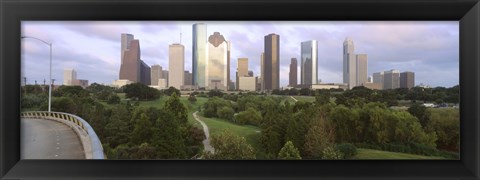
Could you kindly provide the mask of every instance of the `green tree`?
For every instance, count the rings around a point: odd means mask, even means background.
[[[153,135],[152,124],[150,120],[148,118],[144,113],[142,113],[140,119],[136,120],[134,130],[132,131],[131,138],[131,142],[135,144],[150,143],[151,137]]]
[[[295,147],[291,141],[287,141],[283,147],[281,149],[278,155],[278,158],[281,159],[285,159],[289,160],[294,159],[302,159],[300,155],[299,150]]]
[[[204,156],[207,159],[216,159],[228,160],[251,159],[255,159],[255,151],[253,147],[247,143],[245,138],[237,136],[225,129],[220,135],[216,135],[212,136],[211,143],[214,149],[214,153],[205,153]]]
[[[241,125],[248,124],[258,126],[262,120],[262,118],[261,113],[253,108],[249,108],[245,111],[243,111],[239,113],[235,116],[235,122]]]
[[[325,148],[333,146],[335,139],[335,134],[334,129],[327,125],[326,118],[322,115],[318,115],[317,118],[313,120],[307,133],[306,136],[304,148],[306,158],[311,159],[317,159],[323,157],[323,153]]]
[[[120,103],[120,97],[115,93],[111,93],[108,95],[107,102],[109,104],[116,104]]]
[[[114,148],[121,144],[125,144],[129,142],[130,133],[132,130],[133,125],[130,123],[131,117],[131,116],[130,112],[126,106],[120,105],[119,106],[115,106],[112,110],[112,112],[108,123],[105,128],[105,130],[106,138],[105,136],[106,143],[110,144],[111,147]]]
[[[192,104],[196,102],[197,100],[195,96],[196,95],[190,95],[188,99],[191,104],[192,102]]]
[[[233,120],[234,111],[231,107],[227,106],[224,106],[217,110],[217,116],[220,118],[222,118],[230,121]]]
[[[157,89],[149,87],[148,86],[141,83],[131,83],[133,84],[129,84],[122,87],[125,93],[127,98],[134,98],[140,100],[154,100],[159,98],[160,97],[160,93]]]
[[[181,93],[180,90],[176,89],[177,88],[170,86],[172,87],[167,88],[169,89],[163,90],[163,93],[168,96],[172,96],[173,92],[174,93],[178,95],[182,94]]]
[[[176,93],[173,93],[165,103],[165,110],[173,115],[174,120],[178,121],[181,125],[183,125],[187,123],[188,119],[187,108],[183,105],[185,104],[181,103],[179,98]]]
[[[156,123],[156,124],[152,139],[152,144],[157,150],[157,157],[164,159],[183,159],[187,157],[186,145],[185,141],[184,136],[181,129],[180,122],[175,119],[175,114],[168,110],[165,110],[159,118]]]

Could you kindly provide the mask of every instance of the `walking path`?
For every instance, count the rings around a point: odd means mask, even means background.
[[[207,139],[203,140],[204,147],[204,151],[205,151],[209,152],[213,154],[214,153],[214,149],[210,144],[210,139],[208,126],[201,120],[200,119],[197,115],[198,111],[195,111],[193,114],[194,119],[200,123],[203,127],[204,133]]]
[[[296,103],[298,100],[292,96],[290,96]]]

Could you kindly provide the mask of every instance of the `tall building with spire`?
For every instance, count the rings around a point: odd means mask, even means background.
[[[347,37],[343,43],[343,83],[344,83],[348,84],[348,88],[350,89],[356,86],[356,57],[354,53],[354,45],[353,40]]]
[[[205,87],[206,83],[205,84],[206,66],[206,59],[207,51],[206,53],[207,37],[207,25],[203,23],[196,23],[198,24],[193,24],[192,31],[193,38],[192,39],[192,67],[193,85],[197,85],[201,88]]]
[[[318,82],[318,44],[316,40],[312,40],[310,41],[306,41],[301,43],[301,83],[302,85],[306,85],[317,84]]]
[[[269,90],[278,89],[280,88],[280,45],[280,36],[272,33],[273,34],[266,35],[264,38],[264,75],[266,76],[262,77],[262,81],[263,80],[265,84],[264,86],[265,90]]]

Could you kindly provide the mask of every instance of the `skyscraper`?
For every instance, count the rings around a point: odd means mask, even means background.
[[[373,73],[373,83],[378,83],[382,84],[383,87],[384,77],[384,73],[383,71],[381,72]]]
[[[153,85],[157,86],[158,84],[158,80],[162,78],[162,71],[163,71],[161,66],[157,64],[158,65],[152,65],[151,68],[151,85]]]
[[[175,43],[169,46],[169,77],[168,81],[169,87],[174,87],[177,89],[181,89],[181,86],[184,85],[184,55],[185,53],[184,46],[178,43]]]
[[[121,64],[123,64],[124,60],[124,56],[125,50],[130,49],[130,43],[134,38],[135,37],[131,34],[127,34],[123,33],[122,35],[121,33]]]
[[[297,84],[297,59],[295,58],[291,58],[291,61],[289,75],[289,86],[291,87],[295,87]]]
[[[306,41],[301,43],[301,84],[306,85],[317,84],[318,82],[318,44],[316,40],[312,40],[310,41]]]
[[[230,57],[231,47],[231,43],[230,41],[226,41],[227,43],[227,68],[226,66],[227,74],[227,78],[226,82],[227,86],[227,90],[228,90],[232,89],[230,87],[231,82],[230,75]]]
[[[248,75],[248,58],[238,58],[237,65],[237,69],[236,86],[238,90],[239,88],[239,77],[249,76]]]
[[[215,31],[213,35],[209,36],[207,46],[206,75],[206,89],[218,89],[226,91],[229,85],[228,75],[227,75],[229,67],[228,66],[228,55],[229,43],[225,39],[223,35]]]
[[[265,86],[265,90],[268,90],[279,89],[280,77],[279,79],[280,67],[280,56],[279,52],[280,50],[280,46],[279,42],[280,40],[280,36],[272,33],[264,37],[264,72],[265,78],[261,77],[265,83],[264,88]]]
[[[65,68],[64,71],[63,81],[63,85],[73,85],[73,81],[77,79],[77,74],[75,70],[70,68]]]
[[[400,87],[400,74],[399,70],[395,70],[394,69],[387,71],[384,71],[384,84],[383,89],[395,89]]]
[[[140,60],[140,82],[146,85],[151,85],[151,68],[142,60]]]
[[[184,85],[192,85],[192,82],[193,74],[188,71],[184,71]]]
[[[207,29],[206,24],[200,23],[196,23],[198,24],[193,24],[193,28],[192,49],[192,67],[193,85],[197,85],[202,88],[206,85],[205,81],[206,69],[205,71],[206,65],[206,59],[207,51],[206,53],[207,38],[206,40],[207,34]]]
[[[400,88],[407,88],[409,89],[415,86],[415,76],[414,72],[405,71],[405,72],[400,73]]]
[[[356,79],[356,85],[362,85],[362,83],[364,83],[368,82],[368,58],[367,54],[357,54],[356,57],[356,70],[357,74]]]
[[[162,79],[163,79],[167,80],[165,82],[166,87],[170,87],[168,85],[169,75],[169,71],[167,70],[163,70],[162,73]]]
[[[357,82],[356,74],[357,76],[356,67],[356,57],[354,53],[354,45],[353,41],[349,38],[347,37],[343,43],[343,82],[347,84],[348,84],[348,88],[350,89],[356,86],[356,80]]]
[[[124,80],[129,80],[135,82],[140,82],[141,80],[141,76],[140,72],[141,70],[140,53],[140,49],[139,40],[135,39],[131,40],[129,45],[127,47],[129,48],[124,50],[123,57],[123,63],[122,63],[120,68],[119,79]]]
[[[261,91],[265,90],[265,80],[264,82],[265,77],[264,60],[264,54],[262,51],[260,60],[261,68],[260,67],[261,75],[260,80],[261,78],[260,83],[261,85],[260,89]]]

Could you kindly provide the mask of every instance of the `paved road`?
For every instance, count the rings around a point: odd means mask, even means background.
[[[85,159],[85,157],[80,139],[72,129],[66,125],[52,120],[36,119],[22,118],[21,123],[21,159]]]
[[[205,151],[209,152],[213,154],[214,153],[214,149],[210,144],[209,130],[207,125],[201,120],[200,119],[197,115],[198,111],[197,111],[193,113],[193,115],[194,119],[200,123],[203,127],[203,128],[206,138],[203,142],[204,146],[204,151]]]

